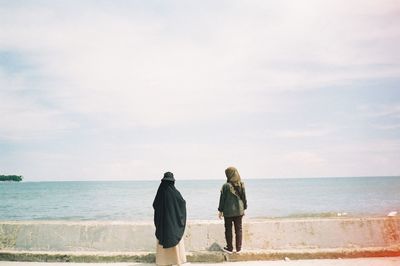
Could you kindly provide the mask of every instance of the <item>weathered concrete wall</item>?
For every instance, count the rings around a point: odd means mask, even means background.
[[[400,246],[400,217],[385,217],[381,218],[336,218],[302,219],[244,220],[244,241],[243,245],[246,250],[319,249],[342,248],[384,248]],[[0,250],[19,251],[71,251],[124,252],[147,252],[154,251],[155,247],[154,227],[152,223],[124,222],[111,221],[109,222],[89,221],[72,222],[66,221],[0,221]],[[185,243],[187,251],[201,251],[217,249],[225,244],[223,221],[190,221],[185,234]]]

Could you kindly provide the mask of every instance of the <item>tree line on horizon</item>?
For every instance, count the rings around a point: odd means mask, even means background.
[[[14,181],[18,182],[22,181],[23,177],[24,176],[12,175],[0,175],[0,181]]]

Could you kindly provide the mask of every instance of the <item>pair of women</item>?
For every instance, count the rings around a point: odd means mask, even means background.
[[[186,262],[186,258],[184,244],[182,240],[186,224],[186,203],[179,191],[174,186],[175,180],[172,172],[166,172],[162,180],[153,203],[154,213],[154,222],[156,229],[157,244],[156,261],[156,265],[179,265]],[[232,237],[232,223],[234,224],[236,239],[236,252],[240,252],[242,243],[242,218],[247,207],[247,203],[244,185],[236,168],[230,167],[225,170],[227,182],[222,186],[218,208],[220,220],[224,216],[225,226],[225,235],[227,246],[222,249],[226,252],[233,253]]]

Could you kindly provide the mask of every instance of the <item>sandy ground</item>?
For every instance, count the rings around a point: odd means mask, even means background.
[[[210,264],[200,263],[186,263],[185,266],[228,266],[259,266],[263,265],[270,266],[309,266],[307,265],[316,266],[385,266],[400,266],[400,257],[392,257],[390,258],[366,258],[350,259],[316,260],[308,260],[286,261],[259,261],[237,262],[214,263]],[[0,261],[0,266],[70,266],[153,266],[156,264],[136,263],[56,263],[34,262],[12,262]]]

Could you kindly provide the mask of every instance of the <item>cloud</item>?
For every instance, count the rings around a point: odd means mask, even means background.
[[[29,139],[40,139],[52,137],[69,130],[75,129],[77,125],[72,121],[65,119],[64,114],[59,109],[46,107],[36,101],[35,97],[27,96],[28,81],[23,77],[17,75],[13,76],[0,71],[0,96],[1,100],[0,111],[0,140],[3,139],[10,141],[23,141]]]
[[[215,70],[214,62],[225,63],[218,58],[213,58],[202,47],[184,40],[179,36],[174,39],[164,35],[162,26],[147,19],[140,21],[104,14],[100,10],[89,17],[79,16],[75,20],[59,21],[54,13],[42,11],[42,19],[37,23],[30,23],[29,17],[16,26],[2,37],[11,42],[8,46],[19,49],[37,66],[39,78],[46,80],[45,88],[49,97],[57,101],[61,108],[84,115],[98,117],[110,115],[114,122],[136,125],[160,125],[204,117],[208,117],[217,113],[225,114],[234,111],[244,111],[249,108],[236,103],[245,92],[240,90],[235,94],[230,93],[230,88]],[[216,100],[225,97],[232,101],[232,105],[222,105]],[[25,17],[24,12],[16,17]],[[212,94],[202,92],[213,90]],[[34,36],[44,36],[41,38],[31,38]],[[223,70],[225,65],[218,66]],[[27,24],[31,26],[26,29]],[[27,41],[30,45],[26,46]]]
[[[321,129],[316,129],[296,130],[289,130],[279,131],[275,134],[277,137],[288,138],[302,138],[317,137],[326,136],[326,135],[331,133],[332,130],[324,128],[319,128]]]
[[[269,175],[296,175],[296,169],[304,175],[334,172],[335,161],[329,162],[321,150],[307,150],[310,141],[331,147],[337,133],[350,146],[354,137],[344,132],[346,120],[358,125],[373,118],[360,118],[349,112],[345,117],[334,117],[331,110],[316,105],[314,116],[310,115],[310,107],[305,104],[309,95],[317,104],[322,92],[353,90],[356,83],[399,78],[400,71],[400,28],[400,6],[394,1],[353,1],[325,3],[311,1],[307,5],[294,1],[282,1],[273,4],[265,1],[188,3],[177,1],[139,3],[133,2],[52,2],[0,3],[0,51],[12,56],[0,62],[0,96],[3,103],[0,107],[0,140],[9,144],[40,142],[43,147],[24,157],[28,161],[37,153],[65,171],[76,163],[79,170],[70,174],[107,178],[113,173],[120,177],[124,172],[153,177],[160,168],[183,167],[182,173],[189,176],[199,160],[209,167],[211,176],[217,175],[221,164],[237,163],[254,176],[260,176],[266,160],[273,162]],[[398,116],[398,107],[370,100],[368,110],[377,118],[384,116]],[[49,176],[44,163],[40,167],[30,166],[26,172],[37,171],[37,176]],[[287,162],[297,161],[294,169],[281,172]],[[350,102],[350,106],[359,106],[360,102]],[[73,149],[88,149],[80,154]],[[330,127],[308,126],[311,124],[326,125]],[[63,154],[67,157],[60,160],[57,154]],[[317,168],[311,169],[310,164],[318,164]],[[264,155],[266,149],[272,155]]]
[[[375,128],[383,130],[396,130],[400,129],[400,124],[392,124],[390,125],[373,125]]]
[[[306,151],[300,151],[296,152],[292,152],[284,155],[283,158],[285,162],[289,165],[298,164],[304,167],[308,167],[318,165],[326,162],[321,156],[315,153]]]
[[[377,105],[363,105],[358,107],[359,110],[366,116],[379,118],[380,117],[395,117],[400,118],[400,103],[391,103],[393,104]]]

